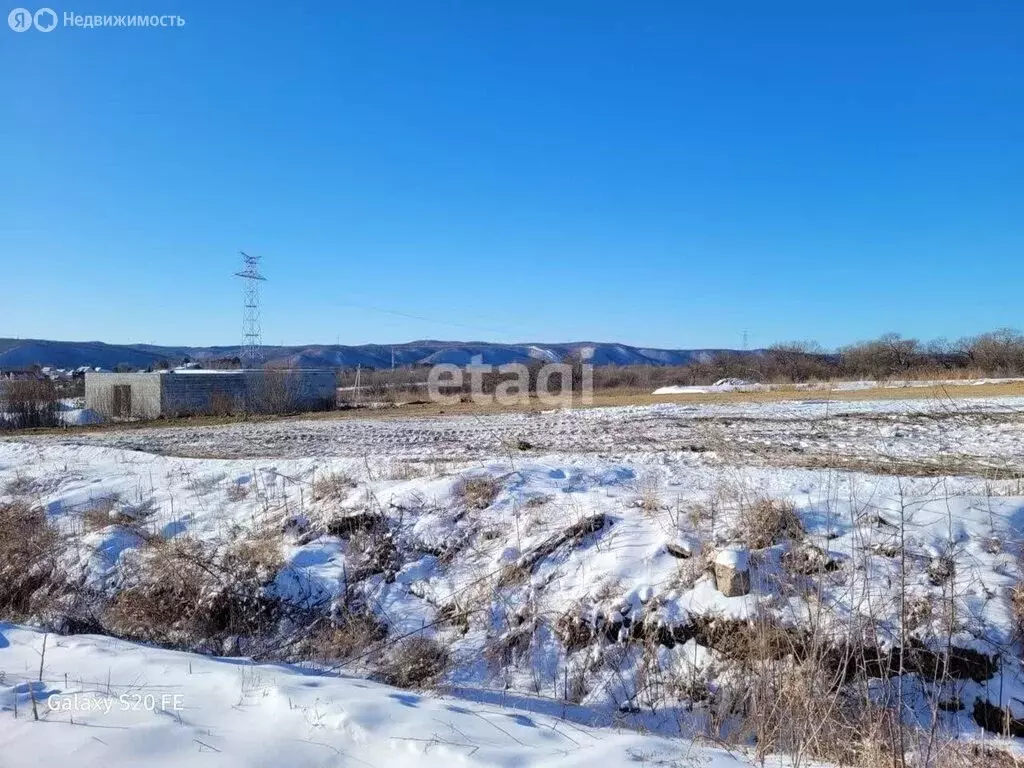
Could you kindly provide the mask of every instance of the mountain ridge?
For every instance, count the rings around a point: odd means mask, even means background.
[[[540,359],[554,361],[565,359],[585,348],[593,349],[592,362],[596,365],[682,365],[722,352],[736,352],[725,348],[664,349],[603,342],[518,343],[510,344],[476,341],[419,340],[397,344],[341,345],[337,344],[269,345],[263,347],[265,362],[300,367],[352,368],[358,366],[378,369],[409,365],[468,364],[478,355],[484,364],[498,365]],[[198,361],[239,356],[241,345],[183,346],[140,344],[111,344],[99,341],[65,341],[0,338],[0,371],[39,365],[61,368],[92,367],[113,368],[121,364],[143,369],[165,360],[176,361],[185,357]]]

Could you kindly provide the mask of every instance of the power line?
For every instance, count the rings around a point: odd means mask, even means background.
[[[244,365],[255,366],[260,362],[261,355],[262,337],[260,315],[260,300],[259,283],[267,280],[259,271],[259,261],[261,257],[248,255],[244,251],[240,251],[244,261],[244,269],[234,275],[243,279],[243,342],[242,351],[240,356]]]

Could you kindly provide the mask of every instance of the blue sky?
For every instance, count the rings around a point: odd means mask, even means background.
[[[0,137],[6,150],[0,173],[0,336],[187,344],[236,343],[241,334],[238,248],[264,256],[263,326],[265,343],[385,343],[424,338],[530,341],[597,340],[666,347],[738,346],[744,328],[752,346],[808,337],[830,346],[895,330],[922,338],[955,337],[1001,326],[1020,327],[1024,258],[1024,6],[1018,2],[838,3],[516,1],[276,3],[136,2],[53,8],[83,14],[175,13],[187,20],[183,29],[57,29],[52,33],[0,31]]]

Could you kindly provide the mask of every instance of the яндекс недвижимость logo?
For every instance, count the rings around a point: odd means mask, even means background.
[[[41,8],[34,12],[24,8],[15,8],[8,13],[8,24],[11,29],[17,32],[27,31],[33,27],[42,32],[49,32],[57,27],[57,14],[52,8]]]
[[[79,14],[66,10],[63,14],[63,27],[76,29],[123,28],[181,28],[185,26],[185,19],[177,14],[164,15],[152,14]],[[60,20],[56,12],[51,8],[44,7],[33,12],[28,9],[18,7],[8,13],[8,25],[14,32],[25,32],[33,28],[41,32],[49,32],[56,29]]]

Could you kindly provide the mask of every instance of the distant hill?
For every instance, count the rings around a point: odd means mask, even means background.
[[[263,348],[266,363],[285,363],[298,367],[353,368],[357,366],[382,369],[397,365],[468,364],[474,356],[480,356],[485,364],[498,365],[511,362],[527,362],[537,359],[557,361],[573,355],[583,348],[593,348],[592,362],[596,365],[682,365],[724,350],[710,349],[653,349],[598,342],[579,342],[548,344],[499,344],[495,343],[424,340],[392,345],[345,345],[267,346]],[[0,339],[0,370],[25,368],[34,364],[63,368],[90,366],[111,369],[122,363],[139,369],[151,366],[163,360],[177,361],[186,356],[195,361],[239,356],[240,346],[192,347],[155,346],[143,344],[117,345],[100,342],[75,342],[23,339]]]

